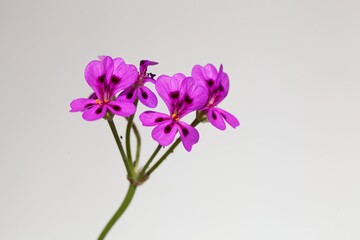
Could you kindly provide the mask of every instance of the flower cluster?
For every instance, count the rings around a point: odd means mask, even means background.
[[[212,125],[221,130],[225,130],[226,126],[225,122],[235,129],[240,124],[236,117],[224,110],[218,107],[227,95],[229,90],[229,79],[222,66],[217,70],[211,63],[204,66],[195,65],[192,70],[191,76],[186,76],[180,72],[172,76],[160,75],[156,80],[154,74],[147,72],[148,67],[159,63],[146,60],[141,61],[139,71],[133,64],[126,64],[123,59],[106,56],[90,62],[85,68],[85,79],[94,92],[89,98],[81,98],[71,101],[71,112],[83,112],[83,119],[90,121],[117,116],[128,117],[134,115],[136,111],[138,100],[147,107],[152,108],[157,106],[158,100],[155,94],[145,84],[149,83],[154,84],[157,93],[167,106],[169,113],[162,113],[154,111],[145,111],[138,116],[143,125],[154,127],[151,137],[162,146],[168,146],[173,142],[178,132],[183,146],[187,151],[191,151],[193,145],[199,141],[199,133],[193,124],[189,124],[182,120],[184,116],[196,111],[198,116],[205,116]]]
[[[161,75],[155,79],[156,74],[148,73],[148,67],[159,63],[147,60],[140,61],[139,71],[134,65],[125,63],[124,59],[105,56],[89,63],[85,69],[85,79],[94,92],[89,97],[76,99],[71,102],[71,112],[81,112],[84,119],[88,121],[94,121],[102,118],[106,119],[110,127],[124,163],[127,173],[127,178],[130,182],[128,191],[121,206],[107,224],[99,236],[99,240],[104,239],[112,227],[126,209],[134,195],[137,186],[145,182],[154,171],[181,142],[187,151],[191,151],[193,145],[199,141],[199,132],[195,127],[201,122],[209,121],[213,126],[221,130],[225,130],[227,122],[233,129],[240,125],[236,117],[218,106],[227,96],[229,89],[229,79],[222,66],[217,70],[211,63],[204,66],[196,65],[192,68],[191,76],[187,76],[182,73],[177,73],[173,76]],[[158,104],[158,97],[149,89],[148,84],[154,84],[157,94],[163,101],[168,109],[168,113],[164,113],[148,110],[138,114],[143,126],[154,127],[152,131],[152,138],[159,143],[155,150],[143,167],[139,167],[139,159],[141,144],[140,134],[134,122],[134,118],[139,102],[150,108],[155,108]],[[125,142],[124,148],[113,120],[116,115],[127,118]],[[136,137],[137,144],[135,157],[133,158],[130,135],[131,129]],[[160,158],[153,165],[152,162],[161,149],[172,144]],[[184,117],[196,111],[194,122],[190,123],[185,122]],[[174,141],[178,132],[180,136]]]

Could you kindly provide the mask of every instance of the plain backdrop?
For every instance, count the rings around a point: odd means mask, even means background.
[[[108,239],[165,239],[178,240],[182,239],[311,240],[360,239],[360,125],[359,105],[360,101],[360,0],[314,0],[196,1],[192,0],[174,1],[157,0],[147,1],[1,0],[0,5],[0,90],[1,117],[0,134],[0,239],[72,240],[95,239],[121,202],[127,190],[127,184],[124,168],[109,128],[105,121],[85,122],[79,113],[69,113],[71,99],[88,96],[91,90],[85,81],[83,74],[86,64],[101,54],[124,58],[127,62],[137,65],[142,58],[160,62],[149,70],[154,73],[171,75],[181,71],[189,76],[193,65],[212,63],[218,67],[221,63],[230,77],[231,88],[228,96],[220,106],[237,116],[241,122],[240,127],[222,132],[208,124],[199,126],[201,139],[188,154],[181,145],[137,192],[129,208],[108,235]],[[142,161],[149,157],[156,145],[150,136],[151,128],[140,127],[143,142]],[[120,134],[124,134],[125,120],[116,119]],[[162,103],[159,110],[165,110]],[[136,124],[141,125],[136,116]]]

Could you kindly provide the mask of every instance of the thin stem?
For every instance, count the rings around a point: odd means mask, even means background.
[[[133,176],[133,172],[131,172],[131,167],[130,169],[129,163],[124,150],[120,139],[114,123],[112,119],[109,119],[107,120],[112,132],[116,142],[119,150],[120,152],[125,166],[128,174],[129,175]]]
[[[131,183],[130,184],[127,193],[122,203],[119,208],[113,216],[109,221],[101,233],[98,239],[99,240],[103,240],[116,222],[122,215],[125,211],[129,205],[135,193],[136,189],[137,186]]]
[[[140,175],[140,177],[143,177],[144,174],[147,169],[148,168],[152,161],[158,153],[162,147],[160,144],[159,144],[156,149],[155,149],[153,153],[145,165],[142,169]]]
[[[141,139],[138,129],[135,124],[136,123],[133,123],[132,128],[136,138],[137,142],[136,152],[134,164],[135,168],[137,168],[139,163],[140,154],[141,144]]]
[[[126,129],[126,150],[129,164],[131,165],[131,168],[133,168],[131,149],[130,133],[132,128],[133,122],[133,121],[135,114],[133,114],[127,119],[128,121]],[[138,100],[136,99],[134,103],[134,104],[136,108],[137,104]]]
[[[170,155],[179,144],[181,142],[181,138],[179,137],[170,147],[163,155],[150,169],[146,174],[147,176],[151,176],[150,175],[168,156],[169,155]],[[190,125],[194,127],[199,124],[199,121],[196,117],[195,120]]]

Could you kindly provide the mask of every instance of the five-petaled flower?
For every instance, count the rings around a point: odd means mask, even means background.
[[[127,88],[121,93],[120,94],[118,98],[119,99],[123,101],[127,101],[134,102],[138,97],[139,101],[148,107],[152,108],[156,107],[158,102],[156,96],[148,87],[144,86],[145,83],[150,82],[154,84],[155,82],[152,75],[147,73],[147,70],[148,66],[159,64],[156,62],[147,60],[143,60],[141,61],[140,62],[140,69],[137,80],[133,85]]]
[[[104,57],[100,57],[100,60],[91,61],[87,66],[85,70],[85,78],[90,87],[95,91],[89,98],[81,98],[73,100],[70,105],[71,107],[71,112],[84,112],[82,116],[86,120],[91,121],[99,119],[104,117],[108,111],[113,114],[121,116],[127,117],[135,113],[136,109],[135,105],[131,102],[117,100],[115,95],[124,89],[134,84],[138,76],[137,68],[134,65],[126,64],[122,58],[112,58],[108,56]]]
[[[178,73],[171,77],[169,76],[163,75],[158,78],[155,85],[156,90],[165,103],[169,111],[169,115],[167,114],[151,111],[146,111],[139,116],[141,121],[144,126],[156,126],[152,132],[152,136],[161,146],[166,146],[172,143],[178,131],[184,147],[187,151],[191,151],[193,145],[199,141],[199,133],[194,127],[180,120],[183,117],[193,111],[198,110],[204,106],[208,99],[208,91],[203,87],[196,84],[193,78],[187,77],[182,73]]]
[[[208,90],[208,97],[207,102],[205,106],[202,110],[207,116],[210,123],[217,128],[221,130],[225,130],[226,126],[225,121],[231,126],[235,128],[240,125],[239,120],[234,116],[228,112],[216,106],[227,96],[229,89],[229,79],[227,74],[223,71],[223,67],[224,66],[220,65],[219,72],[212,64],[208,64],[203,67],[199,65],[195,65],[192,70],[192,76],[196,82],[200,84]]]

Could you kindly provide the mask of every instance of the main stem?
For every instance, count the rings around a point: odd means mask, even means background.
[[[135,193],[137,186],[131,183],[130,184],[127,193],[120,207],[119,208],[107,224],[101,233],[98,239],[99,240],[103,240],[116,222],[122,215],[125,211],[129,205]]]

